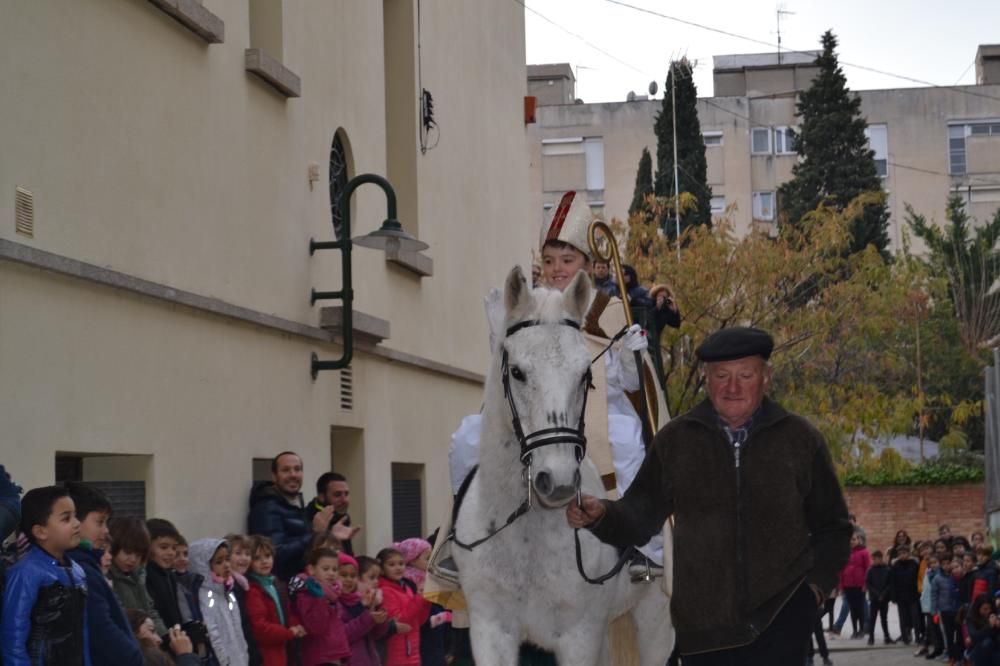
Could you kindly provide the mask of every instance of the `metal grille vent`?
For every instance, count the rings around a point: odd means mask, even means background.
[[[27,237],[34,237],[34,205],[32,192],[23,188],[18,186],[16,189],[16,232]]]
[[[340,406],[342,410],[348,411],[352,411],[353,407],[353,372],[351,368],[345,368],[340,370]]]

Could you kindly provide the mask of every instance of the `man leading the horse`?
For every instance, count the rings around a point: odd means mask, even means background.
[[[660,530],[667,517],[674,516],[674,592],[670,610],[685,666],[803,664],[816,607],[836,585],[838,573],[848,556],[851,528],[843,496],[823,437],[807,420],[787,411],[765,396],[773,371],[767,363],[774,344],[770,335],[758,328],[727,328],[710,335],[695,353],[704,365],[708,399],[672,421],[658,433],[637,477],[620,501],[608,501],[585,495],[566,510],[571,527],[587,527],[601,540],[620,547],[644,543]]]

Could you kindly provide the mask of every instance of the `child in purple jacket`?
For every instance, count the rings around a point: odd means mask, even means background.
[[[381,662],[376,647],[376,640],[383,638],[391,631],[392,622],[388,621],[387,612],[380,608],[371,610],[365,598],[374,596],[374,589],[359,589],[359,564],[353,557],[344,553],[339,554],[339,573],[342,591],[338,601],[340,605],[340,615],[346,631],[351,651],[350,666],[380,666]]]

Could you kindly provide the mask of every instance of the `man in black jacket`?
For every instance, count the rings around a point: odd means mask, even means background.
[[[348,527],[341,522],[330,525],[334,510],[333,506],[325,507],[310,518],[309,513],[303,502],[301,492],[303,477],[302,459],[294,452],[286,451],[276,455],[271,464],[272,481],[256,483],[251,491],[248,521],[248,533],[266,536],[274,542],[276,549],[274,568],[276,576],[287,581],[304,568],[306,551],[315,534],[328,530],[341,541],[350,540],[361,527]]]
[[[843,496],[823,437],[811,424],[764,397],[772,374],[767,362],[774,345],[771,336],[760,329],[725,328],[709,336],[696,352],[705,365],[708,399],[672,421],[657,434],[637,477],[622,499],[612,502],[588,496],[566,510],[572,527],[589,527],[600,540],[622,547],[641,544],[660,531],[667,517],[674,516],[674,591],[671,612],[685,666],[728,664],[804,664],[815,611],[837,583],[839,571],[848,558],[851,529]]]
[[[329,471],[320,476],[316,484],[317,495],[307,507],[307,511],[310,521],[321,511],[326,507],[332,506],[334,510],[328,525],[331,530],[342,521],[344,526],[351,526],[351,519],[348,513],[350,502],[350,491],[347,478],[338,472]],[[353,547],[350,539],[342,540],[342,551],[353,556]]]

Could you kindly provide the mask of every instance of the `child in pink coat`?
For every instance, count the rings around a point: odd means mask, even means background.
[[[293,578],[289,585],[293,609],[307,633],[302,640],[302,666],[343,665],[349,662],[351,652],[344,625],[340,618],[338,599],[341,591],[338,581],[339,560],[337,552],[328,548],[320,548],[308,554],[306,571]]]

